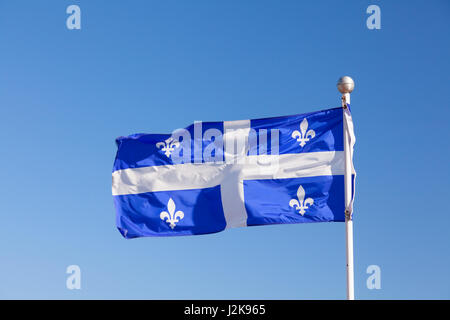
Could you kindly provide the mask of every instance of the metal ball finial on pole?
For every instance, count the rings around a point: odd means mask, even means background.
[[[345,215],[346,237],[346,262],[347,284],[347,300],[354,300],[354,271],[353,248],[353,225],[351,208],[352,196],[352,160],[349,131],[347,127],[347,118],[351,116],[347,106],[350,102],[350,94],[354,89],[354,82],[352,78],[348,76],[344,76],[338,79],[337,87],[342,96],[342,100],[344,124],[344,143],[345,165],[344,177],[345,193]]]
[[[340,93],[342,93],[342,96],[346,103],[350,104],[350,94],[354,89],[354,82],[352,78],[348,76],[344,76],[339,78],[337,85],[337,87]]]

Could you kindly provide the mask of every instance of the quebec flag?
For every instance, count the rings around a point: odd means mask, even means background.
[[[118,229],[125,238],[153,236],[173,236],[205,234],[219,232],[229,228],[276,224],[287,224],[317,222],[345,222],[345,211],[353,208],[345,206],[344,176],[347,156],[347,171],[355,175],[352,160],[355,139],[349,105],[343,107],[303,114],[270,118],[238,121],[208,122],[196,122],[186,128],[176,130],[169,134],[136,134],[116,139],[118,149],[112,175],[112,190],[116,211],[116,221]],[[352,196],[353,200],[354,179],[352,179]]]

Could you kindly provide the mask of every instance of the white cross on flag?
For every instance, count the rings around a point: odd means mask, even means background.
[[[355,175],[352,160],[354,142],[353,125],[348,106],[344,108],[337,108],[304,114],[271,118],[236,121],[212,122],[196,122],[187,128],[175,130],[172,134],[136,134],[116,139],[118,150],[114,165],[112,189],[117,215],[117,227],[124,237],[195,235],[218,232],[228,228],[274,224],[316,222],[345,221],[345,210],[352,210],[345,207],[344,177],[346,154],[350,157],[351,172]]]

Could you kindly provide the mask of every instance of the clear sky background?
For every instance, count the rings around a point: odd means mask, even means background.
[[[217,234],[189,237],[124,239],[116,229],[111,187],[111,171],[116,150],[115,137],[136,133],[168,133],[197,121],[234,120],[293,114],[340,106],[340,96],[335,85],[339,76],[351,75],[357,84],[351,100],[357,140],[354,163],[358,174],[354,217],[355,265],[355,294],[360,299],[450,299],[450,208],[449,129],[450,107],[450,0],[419,1],[263,1],[259,0],[131,1],[38,1],[0,0],[0,298],[117,299],[345,299],[345,225],[341,223],[282,225],[233,229]],[[82,290],[66,289],[66,266],[79,264],[82,274]],[[73,3],[81,6],[81,30],[66,29],[66,8]],[[381,269],[381,290],[366,289],[366,267],[377,264]],[[381,7],[381,30],[368,30],[366,8],[372,3]]]

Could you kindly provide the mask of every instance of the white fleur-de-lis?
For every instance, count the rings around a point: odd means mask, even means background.
[[[288,206],[292,207],[299,212],[302,216],[305,214],[306,210],[310,208],[314,203],[314,200],[311,198],[306,198],[305,200],[305,192],[304,188],[300,185],[297,191],[297,196],[298,200],[296,199],[291,199]]]
[[[167,138],[164,142],[160,142],[156,143],[156,146],[159,150],[160,148],[169,159],[172,152],[173,152],[175,148],[179,147],[180,143],[172,138],[172,137]]]
[[[174,228],[179,221],[184,218],[184,213],[181,211],[177,211],[175,212],[176,207],[174,201],[170,198],[167,206],[168,212],[164,211],[161,212],[160,215],[161,220],[166,221],[173,230]]]
[[[300,146],[303,147],[306,143],[306,142],[315,137],[315,131],[311,129],[309,131],[308,128],[308,122],[306,118],[304,118],[302,122],[300,124],[300,131],[297,130],[293,131],[292,135],[291,135],[293,139],[297,138],[297,141],[300,142]]]

